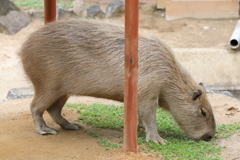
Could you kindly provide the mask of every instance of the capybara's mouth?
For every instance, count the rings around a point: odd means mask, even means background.
[[[214,137],[211,133],[207,133],[203,135],[200,139],[200,140],[209,141]]]

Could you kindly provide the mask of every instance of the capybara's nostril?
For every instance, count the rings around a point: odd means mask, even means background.
[[[200,139],[200,140],[209,141],[214,137],[210,134],[208,133],[204,134]]]

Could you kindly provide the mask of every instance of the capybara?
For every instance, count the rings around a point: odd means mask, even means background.
[[[75,123],[70,123],[62,117],[61,110],[68,99],[70,95],[90,96],[115,100],[120,101],[124,101],[124,27],[118,25],[99,21],[101,20],[79,19],[48,23],[45,27],[31,34],[21,47],[19,54],[26,74],[34,86],[35,93],[31,106],[31,111],[37,132],[41,134],[57,134],[57,130],[47,126],[42,116],[43,113],[46,109],[55,122],[65,129],[79,129],[81,126]],[[188,137],[193,139],[209,141],[215,136],[215,122],[213,113],[204,88],[193,80],[193,79],[176,60],[168,46],[158,38],[149,38],[139,35],[139,66],[138,89],[138,117],[139,125],[145,128],[147,141],[151,140],[155,142],[164,143],[164,141],[159,135],[156,126],[156,113],[157,105],[169,111]]]

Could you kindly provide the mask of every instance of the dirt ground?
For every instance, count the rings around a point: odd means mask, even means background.
[[[127,153],[121,149],[113,149],[106,151],[105,147],[101,146],[97,141],[97,139],[92,137],[88,132],[95,131],[105,138],[114,139],[116,134],[122,136],[122,132],[118,131],[94,128],[87,126],[80,130],[76,131],[67,131],[62,129],[57,125],[56,125],[47,113],[44,117],[48,125],[59,130],[58,135],[50,135],[44,136],[40,135],[35,131],[30,112],[29,107],[32,98],[28,99],[12,100],[0,103],[1,112],[0,113],[0,159],[9,159],[13,160],[18,159],[22,160],[43,159],[75,159],[98,160],[108,159],[111,160],[136,160],[143,159],[141,160],[153,159],[161,159],[161,157],[157,157],[153,155],[145,153],[138,148],[138,153]],[[236,99],[219,94],[209,94],[209,98],[212,105],[217,125],[218,124],[227,124],[236,122],[240,122],[240,106],[236,103]],[[240,157],[240,134],[238,132],[229,138],[215,140],[217,144],[226,147],[222,150],[221,157],[226,160],[229,160]],[[88,97],[73,97],[67,102],[74,103],[84,103],[89,104],[94,103],[113,104],[111,103],[121,104],[118,102]],[[71,122],[75,122],[78,116],[76,112],[69,110],[63,110],[63,116]]]
[[[137,154],[133,153],[126,153],[119,149],[114,149],[106,151],[104,147],[98,144],[97,140],[88,134],[89,131],[96,130],[106,137],[113,138],[116,134],[120,135],[123,133],[115,133],[118,131],[101,130],[89,127],[76,131],[67,131],[63,130],[57,125],[56,125],[48,115],[44,115],[48,125],[59,129],[59,134],[54,136],[42,136],[36,133],[32,120],[29,107],[32,98],[28,99],[13,100],[0,103],[0,159],[22,159],[26,160],[35,159],[109,159],[123,160],[127,159],[131,160],[140,159],[160,159],[162,158],[143,153],[139,148]],[[139,20],[142,33],[157,36],[164,40],[173,48],[220,48],[229,50],[228,42],[237,21],[233,19],[221,20],[204,20],[184,19],[175,21],[167,22],[164,18],[160,16],[161,11],[153,11],[149,5],[141,8]],[[16,53],[21,44],[30,33],[43,26],[43,20],[32,20],[31,24],[13,36],[9,35],[0,34],[0,99],[4,99],[9,89],[16,87],[28,87],[29,83],[25,79]],[[217,124],[222,124],[240,122],[240,106],[236,101],[238,100],[218,94],[209,94],[209,98],[213,108]],[[229,138],[220,140],[215,140],[218,145],[226,146],[222,151],[221,158],[228,160],[240,157],[240,134],[235,134]],[[69,102],[82,103],[117,103],[111,101],[86,97],[77,97],[69,99]],[[75,121],[77,118],[77,113],[68,110],[62,113],[69,121]],[[123,22],[125,18],[121,17],[116,20]],[[239,55],[239,50],[234,53]]]

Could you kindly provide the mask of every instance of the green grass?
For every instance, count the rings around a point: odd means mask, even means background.
[[[100,137],[100,135],[96,132],[92,131],[91,133],[90,131],[90,135],[94,137]]]
[[[25,9],[35,8],[39,9],[44,7],[44,1],[42,0],[18,0],[14,2],[18,7],[23,7]]]
[[[29,9],[33,8],[38,9],[43,9],[44,7],[44,0],[18,0],[14,2],[18,7],[22,7],[24,9]],[[71,0],[67,1],[59,0],[57,0],[57,5],[65,8],[72,8],[73,6],[73,4]]]
[[[158,155],[162,155],[164,159],[193,160],[191,159],[204,160],[215,160],[222,159],[218,156],[220,153],[222,147],[216,145],[214,141],[209,142],[192,140],[185,137],[184,134],[176,123],[171,115],[167,112],[161,109],[158,109],[156,119],[159,132],[162,138],[167,139],[167,144],[163,145],[157,144],[153,142],[145,142],[145,132],[140,130],[138,132],[138,146],[146,152],[150,152]],[[78,118],[80,122],[85,123],[91,125],[95,127],[112,129],[119,130],[123,130],[123,106],[110,105],[96,104],[89,105],[81,104],[68,104],[65,106],[76,109],[80,114],[79,118]],[[240,132],[240,123],[236,123],[228,125],[222,125],[217,127],[217,131],[216,138],[225,138],[233,134],[233,133]],[[98,137],[98,142],[104,146],[108,149],[122,146],[123,138],[119,136],[115,137],[120,139],[118,143],[114,143],[107,139],[102,138],[99,134],[95,132],[89,133],[94,137]]]
[[[57,5],[62,7],[65,8],[72,8],[73,6],[73,1],[72,0],[66,1],[61,0],[57,0]]]
[[[104,138],[100,137],[100,136],[97,132],[93,131],[89,133],[91,134],[90,135],[94,137],[98,138],[98,142],[102,145],[106,147],[106,150],[110,150],[112,148],[118,148],[122,145],[120,144],[109,141],[107,138]],[[120,138],[119,143],[122,143],[123,140],[121,139]]]
[[[98,142],[102,145],[106,147],[106,150],[109,150],[111,148],[119,148],[121,145],[110,141],[106,138],[100,138],[102,137],[98,138]]]
[[[123,119],[121,118],[119,118],[123,116],[123,106],[119,106],[109,105],[108,106],[101,104],[83,105],[80,104],[77,109],[77,110],[80,114],[79,118],[77,118],[83,122],[93,125],[95,127],[104,128],[115,129],[119,129],[123,127]]]
[[[227,138],[233,134],[235,133],[239,133],[240,131],[240,122],[236,122],[232,124],[223,124],[219,126],[217,126],[217,130],[218,134],[214,137],[219,138]]]

